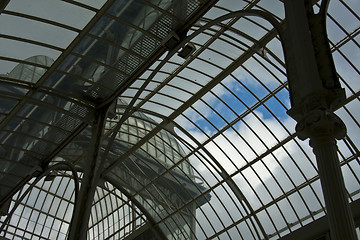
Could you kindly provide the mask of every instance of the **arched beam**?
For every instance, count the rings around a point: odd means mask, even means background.
[[[260,17],[270,22],[278,32],[281,40],[283,39],[281,25],[270,13],[258,10],[248,9],[250,10],[241,10],[224,15],[204,25],[190,35],[186,37],[173,49],[169,53],[147,78],[144,84],[148,84],[166,62],[168,60],[185,45],[197,36],[213,26],[230,19],[238,18],[248,16]],[[147,136],[142,139],[127,152],[122,155],[117,161],[104,170],[101,176],[105,177],[107,172],[108,172],[117,164],[133,153],[145,143],[149,139],[157,134],[162,129],[166,129],[166,126],[171,122],[193,103],[199,98],[191,98],[181,106],[179,110],[166,119],[150,132]],[[217,161],[209,154],[209,155],[221,170],[220,174],[228,184],[241,203],[243,199],[247,206],[253,213],[251,206],[235,183]],[[125,121],[125,118],[130,116],[141,107],[133,108],[133,104],[129,104],[126,113],[118,124],[117,129],[120,129],[120,125]],[[218,83],[222,79],[218,78],[217,81],[211,82],[200,94],[204,95],[207,93],[206,89],[210,89]],[[261,231],[264,238],[267,239],[267,235],[258,218],[253,214],[254,217]],[[138,96],[146,86],[146,85],[143,85],[138,92]],[[136,98],[132,101],[135,102]],[[116,130],[115,132],[112,134],[116,134]],[[257,234],[259,236],[258,231]]]
[[[11,217],[21,202],[33,188],[43,177],[45,177],[51,173],[51,171],[58,170],[64,170],[66,169],[71,171],[74,179],[74,184],[75,198],[74,202],[76,203],[78,198],[79,192],[79,181],[76,169],[75,168],[71,163],[67,162],[60,162],[48,168],[45,171],[39,175],[30,185],[15,203],[12,209],[2,224],[0,228],[1,233],[4,229],[6,225],[10,220]],[[75,208],[74,207],[71,221],[71,223],[74,217]],[[70,222],[70,229],[72,225]]]

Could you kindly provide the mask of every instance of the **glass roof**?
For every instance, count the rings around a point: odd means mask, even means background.
[[[308,140],[300,141],[295,130],[296,122],[286,112],[291,108],[283,48],[278,34],[273,25],[263,18],[248,13],[255,10],[265,12],[278,22],[279,29],[287,27],[283,0],[189,0],[185,1],[163,0],[80,0],[33,1],[11,0],[2,4],[0,18],[0,166],[1,236],[5,239],[67,239],[77,196],[77,184],[81,184],[92,147],[93,131],[98,112],[108,107],[103,133],[100,137],[99,158],[105,161],[95,193],[88,228],[88,239],[138,239],[145,234],[151,239],[297,239],[296,230],[315,223],[326,215],[326,211],[316,161]],[[340,82],[346,93],[346,100],[336,113],[348,127],[346,137],[338,142],[338,153],[350,204],[353,208],[359,204],[360,188],[360,117],[359,113],[360,63],[360,3],[355,0],[330,1],[326,21],[330,48]],[[314,1],[314,12],[320,11],[320,2]]]

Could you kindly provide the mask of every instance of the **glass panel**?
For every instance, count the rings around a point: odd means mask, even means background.
[[[94,15],[94,13],[84,8],[82,8],[70,3],[58,0],[49,1],[39,0],[32,0],[30,4],[30,2],[24,2],[21,0],[12,0],[7,6],[6,10],[14,11],[38,17],[61,23],[76,28],[81,29],[86,26],[86,25]],[[51,11],[51,9],[58,9],[58,11]],[[66,12],[68,14],[63,14]]]
[[[17,17],[4,14],[1,14],[0,19],[1,25],[0,29],[0,33],[17,37],[23,38],[40,42],[48,44],[55,47],[66,48],[71,42],[77,34],[75,32],[56,26],[37,21],[24,18]],[[13,26],[17,26],[16,28]]]
[[[5,98],[0,97],[1,104],[0,107],[0,113],[1,113],[5,114],[10,112],[14,106],[19,102],[17,101]],[[2,89],[2,84],[0,87],[0,92]]]

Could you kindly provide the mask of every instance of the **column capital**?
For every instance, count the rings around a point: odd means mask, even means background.
[[[334,113],[328,110],[324,109],[316,109],[311,111],[303,117],[303,119],[299,121],[295,129],[300,139],[303,140],[310,138],[311,140],[328,138],[333,139],[337,139],[339,140],[345,137],[346,133],[346,127],[343,121]]]

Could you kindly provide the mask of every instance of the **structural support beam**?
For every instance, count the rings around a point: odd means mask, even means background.
[[[87,240],[87,235],[88,225],[95,192],[100,176],[101,169],[103,168],[103,164],[100,157],[98,157],[101,143],[101,138],[103,134],[106,118],[107,112],[107,108],[102,108],[96,115],[96,122],[92,126],[92,134],[87,156],[87,158],[83,160],[83,174],[80,191],[79,198],[75,205],[75,212],[73,217],[72,224],[69,231],[69,240]]]
[[[336,139],[340,139],[344,137],[346,133],[346,128],[342,120],[333,113],[323,110],[314,110],[313,112],[309,113],[305,119],[297,124],[296,130],[300,138],[304,139],[308,137],[310,138],[310,144],[316,157],[317,164],[327,212],[327,214],[330,230],[332,240],[349,239],[357,239],[355,229],[352,213],[350,207],[343,177],[337,152],[337,148]]]
[[[336,139],[342,139],[346,134],[346,128],[342,120],[333,113],[342,103],[345,98],[345,94],[338,81],[326,34],[326,15],[328,0],[322,0],[319,14],[314,14],[311,0],[285,0],[286,24],[284,48],[290,90],[291,108],[288,113],[292,117],[298,122],[296,129],[299,138],[303,140],[310,138],[310,144],[316,157],[327,213],[331,236],[332,240],[346,239],[351,240],[357,239],[354,222],[350,207],[338,156]]]

